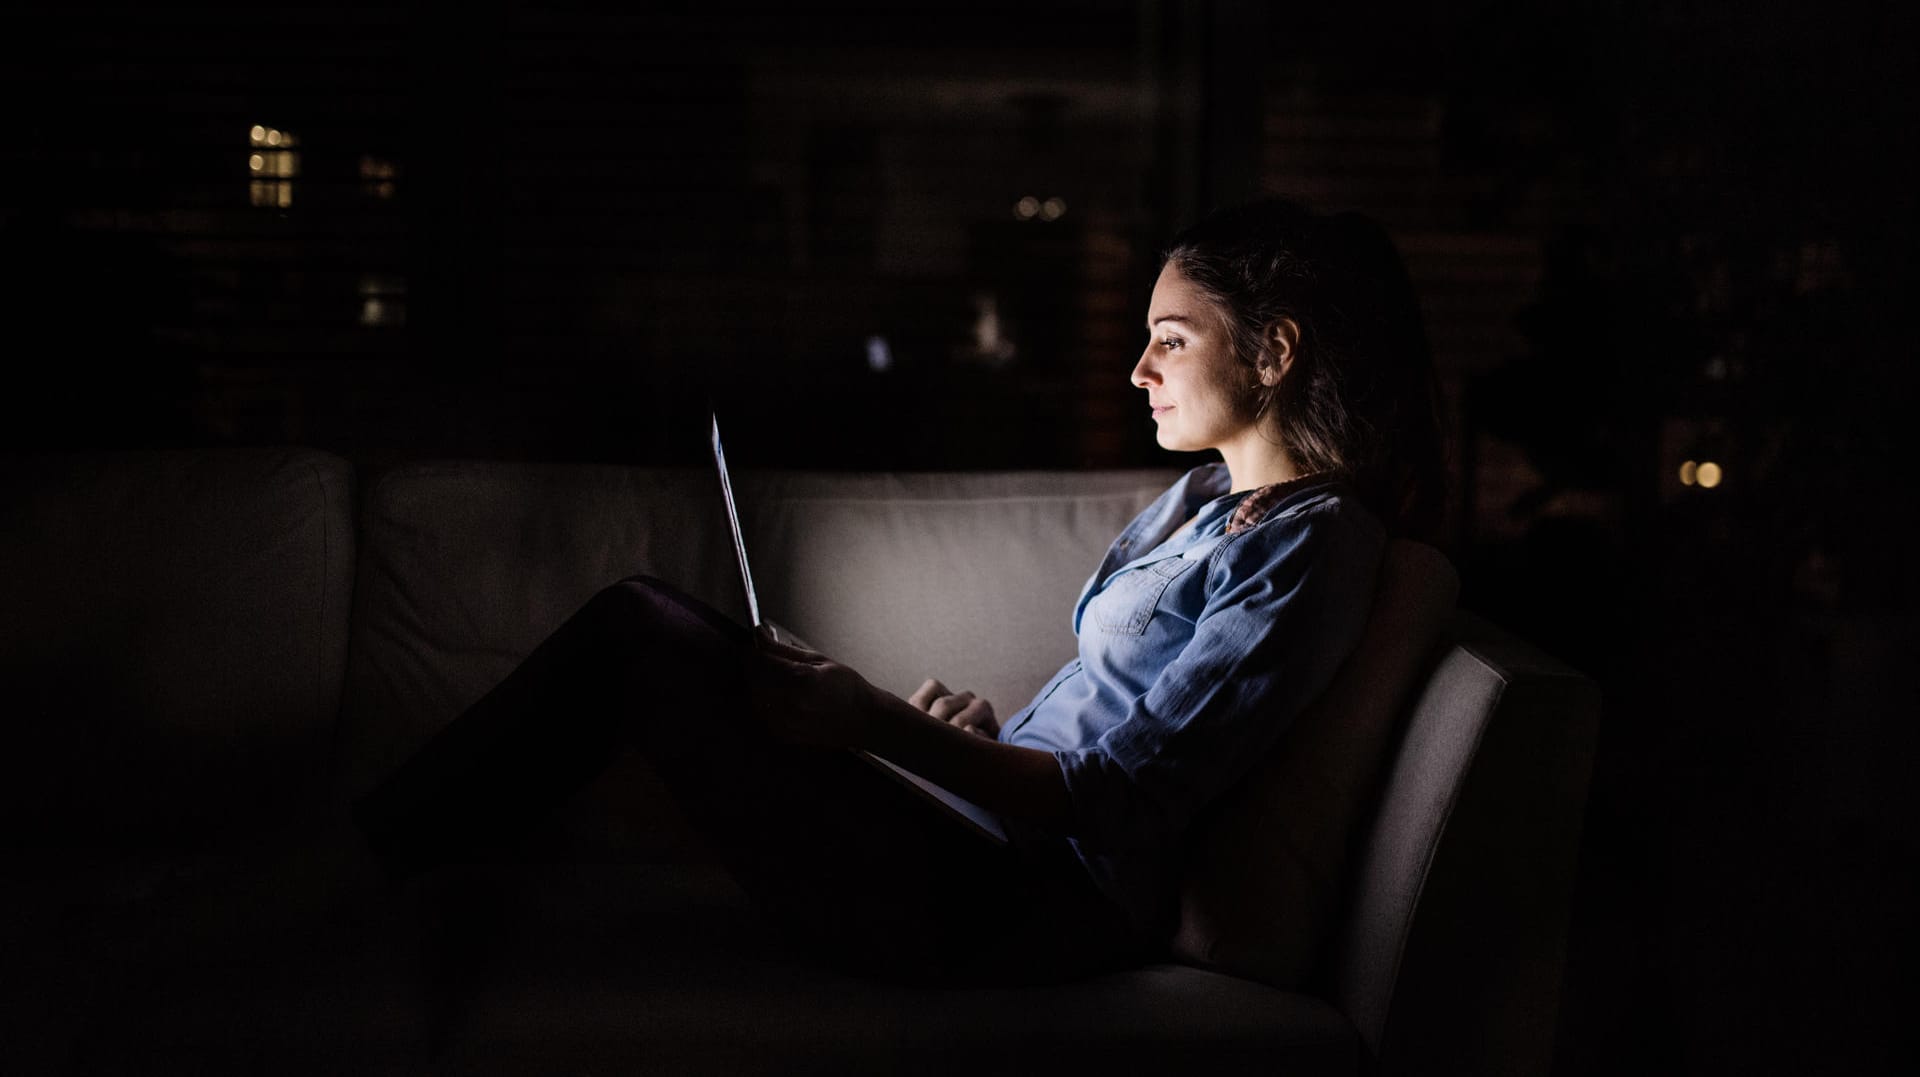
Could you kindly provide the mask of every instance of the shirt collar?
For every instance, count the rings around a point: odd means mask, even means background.
[[[1167,510],[1178,515],[1164,516],[1160,527],[1170,526],[1179,520],[1192,518],[1195,526],[1191,533],[1196,534],[1205,529],[1222,514],[1230,513],[1223,532],[1230,535],[1248,530],[1260,523],[1297,492],[1335,479],[1338,473],[1325,471],[1311,473],[1236,494],[1231,492],[1231,476],[1224,462],[1217,461],[1192,468],[1176,486],[1174,504]]]

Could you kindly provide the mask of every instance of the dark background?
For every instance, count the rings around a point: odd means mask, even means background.
[[[346,6],[13,5],[0,38],[1,450],[302,443],[371,466],[432,455],[697,464],[706,399],[721,407],[739,467],[890,469],[1164,465],[1129,371],[1161,242],[1202,210],[1267,191],[1375,214],[1395,234],[1419,286],[1445,389],[1454,480],[1447,548],[1464,572],[1465,602],[1597,677],[1607,698],[1573,923],[1560,1072],[1857,1072],[1891,1069],[1914,943],[1914,617],[1911,291],[1916,15],[1904,4],[1023,2],[762,4],[700,2]],[[290,177],[251,166],[254,126],[293,137]],[[1682,482],[1685,461],[1719,466],[1718,486]]]

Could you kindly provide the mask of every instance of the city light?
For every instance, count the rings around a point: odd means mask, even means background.
[[[1019,199],[1014,208],[1015,217],[1024,221],[1039,219],[1050,222],[1058,219],[1066,213],[1067,205],[1064,199],[1056,196],[1047,198],[1043,201],[1037,197],[1029,195]]]
[[[1714,461],[1702,461],[1686,460],[1681,463],[1678,477],[1683,486],[1698,486],[1704,489],[1710,489],[1718,486],[1723,480],[1724,476],[1722,467]]]

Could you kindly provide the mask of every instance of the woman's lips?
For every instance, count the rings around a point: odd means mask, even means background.
[[[1154,418],[1158,418],[1174,409],[1171,405],[1151,405],[1151,411]]]

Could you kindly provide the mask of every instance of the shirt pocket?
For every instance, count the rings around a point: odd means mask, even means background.
[[[1114,578],[1090,606],[1096,627],[1102,632],[1117,635],[1143,635],[1162,596],[1172,582],[1198,564],[1197,560],[1180,557],[1172,557],[1122,572]]]
[[[1076,658],[1070,661],[1050,679],[1026,706],[1003,725],[998,736],[1004,742],[1008,742],[1012,735],[1028,723],[1040,707],[1067,681],[1082,671],[1082,661]]]

